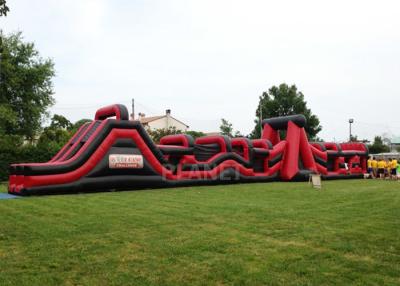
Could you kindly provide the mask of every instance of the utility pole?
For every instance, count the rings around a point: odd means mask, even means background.
[[[351,126],[352,128],[352,123],[354,123],[354,119],[350,118],[348,122],[349,122],[349,142],[353,141],[352,140],[352,131]]]

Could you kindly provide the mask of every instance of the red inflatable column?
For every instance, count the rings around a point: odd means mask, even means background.
[[[263,128],[263,132],[261,138],[263,139],[267,139],[274,145],[278,144],[280,142],[280,138],[279,131],[272,128],[269,124],[265,124]]]
[[[367,157],[362,157],[360,158],[360,162],[361,168],[363,173],[367,173]]]
[[[304,168],[312,171],[317,172],[317,169],[313,154],[306,135],[304,128],[301,128],[300,133],[300,153]]]
[[[293,122],[289,121],[288,123],[286,141],[287,141],[286,148],[284,155],[282,167],[281,172],[281,178],[285,180],[290,180],[298,173],[299,169],[298,167],[299,163],[299,154],[300,132],[300,128]]]

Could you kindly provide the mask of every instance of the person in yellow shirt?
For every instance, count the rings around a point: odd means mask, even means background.
[[[372,157],[369,157],[368,161],[367,159],[367,173],[368,173],[370,178],[373,178],[374,177],[373,173],[372,164]]]
[[[386,167],[385,171],[386,173],[385,177],[388,177],[390,180],[391,174],[391,163],[392,159],[390,158],[386,160]]]
[[[390,162],[390,166],[391,170],[390,175],[391,179],[397,179],[397,171],[398,161],[395,159],[391,159]]]
[[[371,165],[373,172],[373,177],[376,178],[378,177],[378,160],[377,162],[376,157],[372,157],[371,164]]]
[[[385,170],[387,167],[386,161],[382,158],[377,162],[378,172],[378,174],[381,179],[384,179],[385,177]]]

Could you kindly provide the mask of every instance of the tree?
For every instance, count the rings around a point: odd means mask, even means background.
[[[52,147],[48,150],[52,150],[55,152],[50,152],[50,156],[54,155],[55,153],[65,145],[71,136],[71,135],[67,130],[59,128],[47,127],[46,126],[43,131],[38,140],[37,145],[39,148],[43,148],[44,146],[45,150],[47,146]]]
[[[253,138],[260,138],[261,136],[259,116],[260,118],[260,106],[262,113],[262,117],[267,118],[292,115],[297,114],[303,114],[307,120],[307,124],[305,129],[310,140],[314,140],[319,132],[322,130],[319,119],[316,115],[312,114],[311,110],[307,107],[307,103],[304,99],[304,96],[302,92],[298,91],[295,85],[288,86],[288,85],[284,83],[278,86],[272,86],[267,92],[263,92],[259,99],[259,103],[256,112],[255,127],[250,136]]]
[[[54,153],[59,146],[55,146],[54,150],[48,151],[41,149],[32,144],[27,144],[26,139],[32,142],[36,138],[41,128],[42,121],[46,118],[47,114],[46,109],[52,105],[54,101],[51,80],[54,75],[54,65],[51,60],[41,58],[33,43],[29,43],[23,42],[21,32],[5,36],[0,29],[0,180],[6,179],[8,175],[8,167],[10,163],[21,162],[44,161],[48,160]],[[0,0],[0,16],[5,15],[9,10],[4,1]],[[64,137],[58,133],[57,138]],[[65,141],[65,139],[61,139],[58,141]],[[45,136],[49,135],[45,132]]]
[[[191,136],[195,139],[206,135],[206,134],[200,131],[191,131],[193,130],[184,132],[186,134]]]
[[[0,121],[0,130],[3,130],[6,134],[19,135],[31,141],[33,140],[40,130],[42,122],[47,115],[47,109],[54,103],[53,94],[52,79],[55,74],[53,61],[49,59],[44,59],[40,56],[33,43],[24,42],[20,32],[6,36],[0,31],[0,49],[1,53],[0,58],[0,109],[2,116],[7,118]]]
[[[72,125],[70,128],[71,133],[74,134],[80,127],[86,123],[92,122],[92,120],[90,119],[81,119],[79,120],[73,124]]]
[[[156,144],[159,144],[161,138],[168,135],[180,134],[183,132],[180,130],[176,129],[176,127],[168,127],[170,128],[156,129],[154,130],[148,129],[147,132],[152,139]]]
[[[390,150],[389,146],[385,145],[383,141],[381,136],[375,136],[374,140],[372,145],[368,145],[369,151],[370,153],[375,154],[387,152],[391,151]]]
[[[227,135],[225,136],[233,137],[233,128],[231,123],[227,120],[223,118],[221,120],[220,131],[222,135]]]
[[[6,4],[6,0],[0,0],[0,17],[3,16],[7,16],[7,14],[9,11],[9,9],[7,5]]]
[[[55,114],[54,114],[51,120],[50,128],[51,127],[54,129],[62,129],[67,130],[71,129],[73,125],[72,124],[68,119],[61,115]]]
[[[358,136],[356,135],[351,135],[350,138],[350,142],[358,142]]]
[[[382,142],[386,145],[389,146],[391,145],[391,140],[392,142],[391,137],[392,137],[389,133],[385,132],[381,135]]]
[[[72,127],[72,123],[68,119],[61,115],[55,114],[52,118],[50,125],[44,129],[39,138],[37,144],[39,147],[46,146],[50,146],[52,145],[57,148],[60,149],[66,144],[69,139],[73,134],[68,130]]]
[[[241,132],[237,130],[237,131],[234,132],[233,129],[233,125],[227,120],[223,118],[221,120],[220,131],[221,135],[225,135],[231,137],[231,138],[236,137],[244,137],[241,133]]]
[[[154,142],[157,144],[159,143],[161,138],[168,135],[182,134],[186,134],[191,136],[195,139],[199,137],[205,136],[206,134],[200,131],[187,131],[183,132],[180,130],[176,129],[176,127],[169,127],[167,130],[167,128],[152,130],[147,128],[147,132]]]
[[[0,181],[6,180],[8,178],[8,174],[9,164],[14,163],[21,161],[20,156],[20,148],[23,143],[21,136],[9,135],[0,135]]]

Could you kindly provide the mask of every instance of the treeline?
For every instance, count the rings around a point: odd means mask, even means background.
[[[206,135],[205,133],[198,131],[183,131],[179,130],[174,127],[168,127],[170,128],[165,128],[153,130],[148,129],[147,132],[153,141],[157,144],[159,144],[161,138],[168,135],[181,134],[186,134],[191,135],[194,139]]]
[[[368,144],[369,152],[372,154],[386,153],[391,151],[390,144],[390,140],[386,138],[382,138],[381,136],[375,136],[373,141],[372,144]],[[400,150],[399,146],[396,151],[400,152]]]
[[[38,137],[31,140],[26,140],[23,136],[4,134],[0,138],[0,180],[6,180],[8,177],[8,172],[9,164],[13,163],[28,162],[44,162],[48,161],[66,144],[69,139],[83,123],[91,121],[88,119],[82,119],[73,124],[64,117],[60,115],[54,115],[51,120],[51,124],[47,127],[45,127]]]

